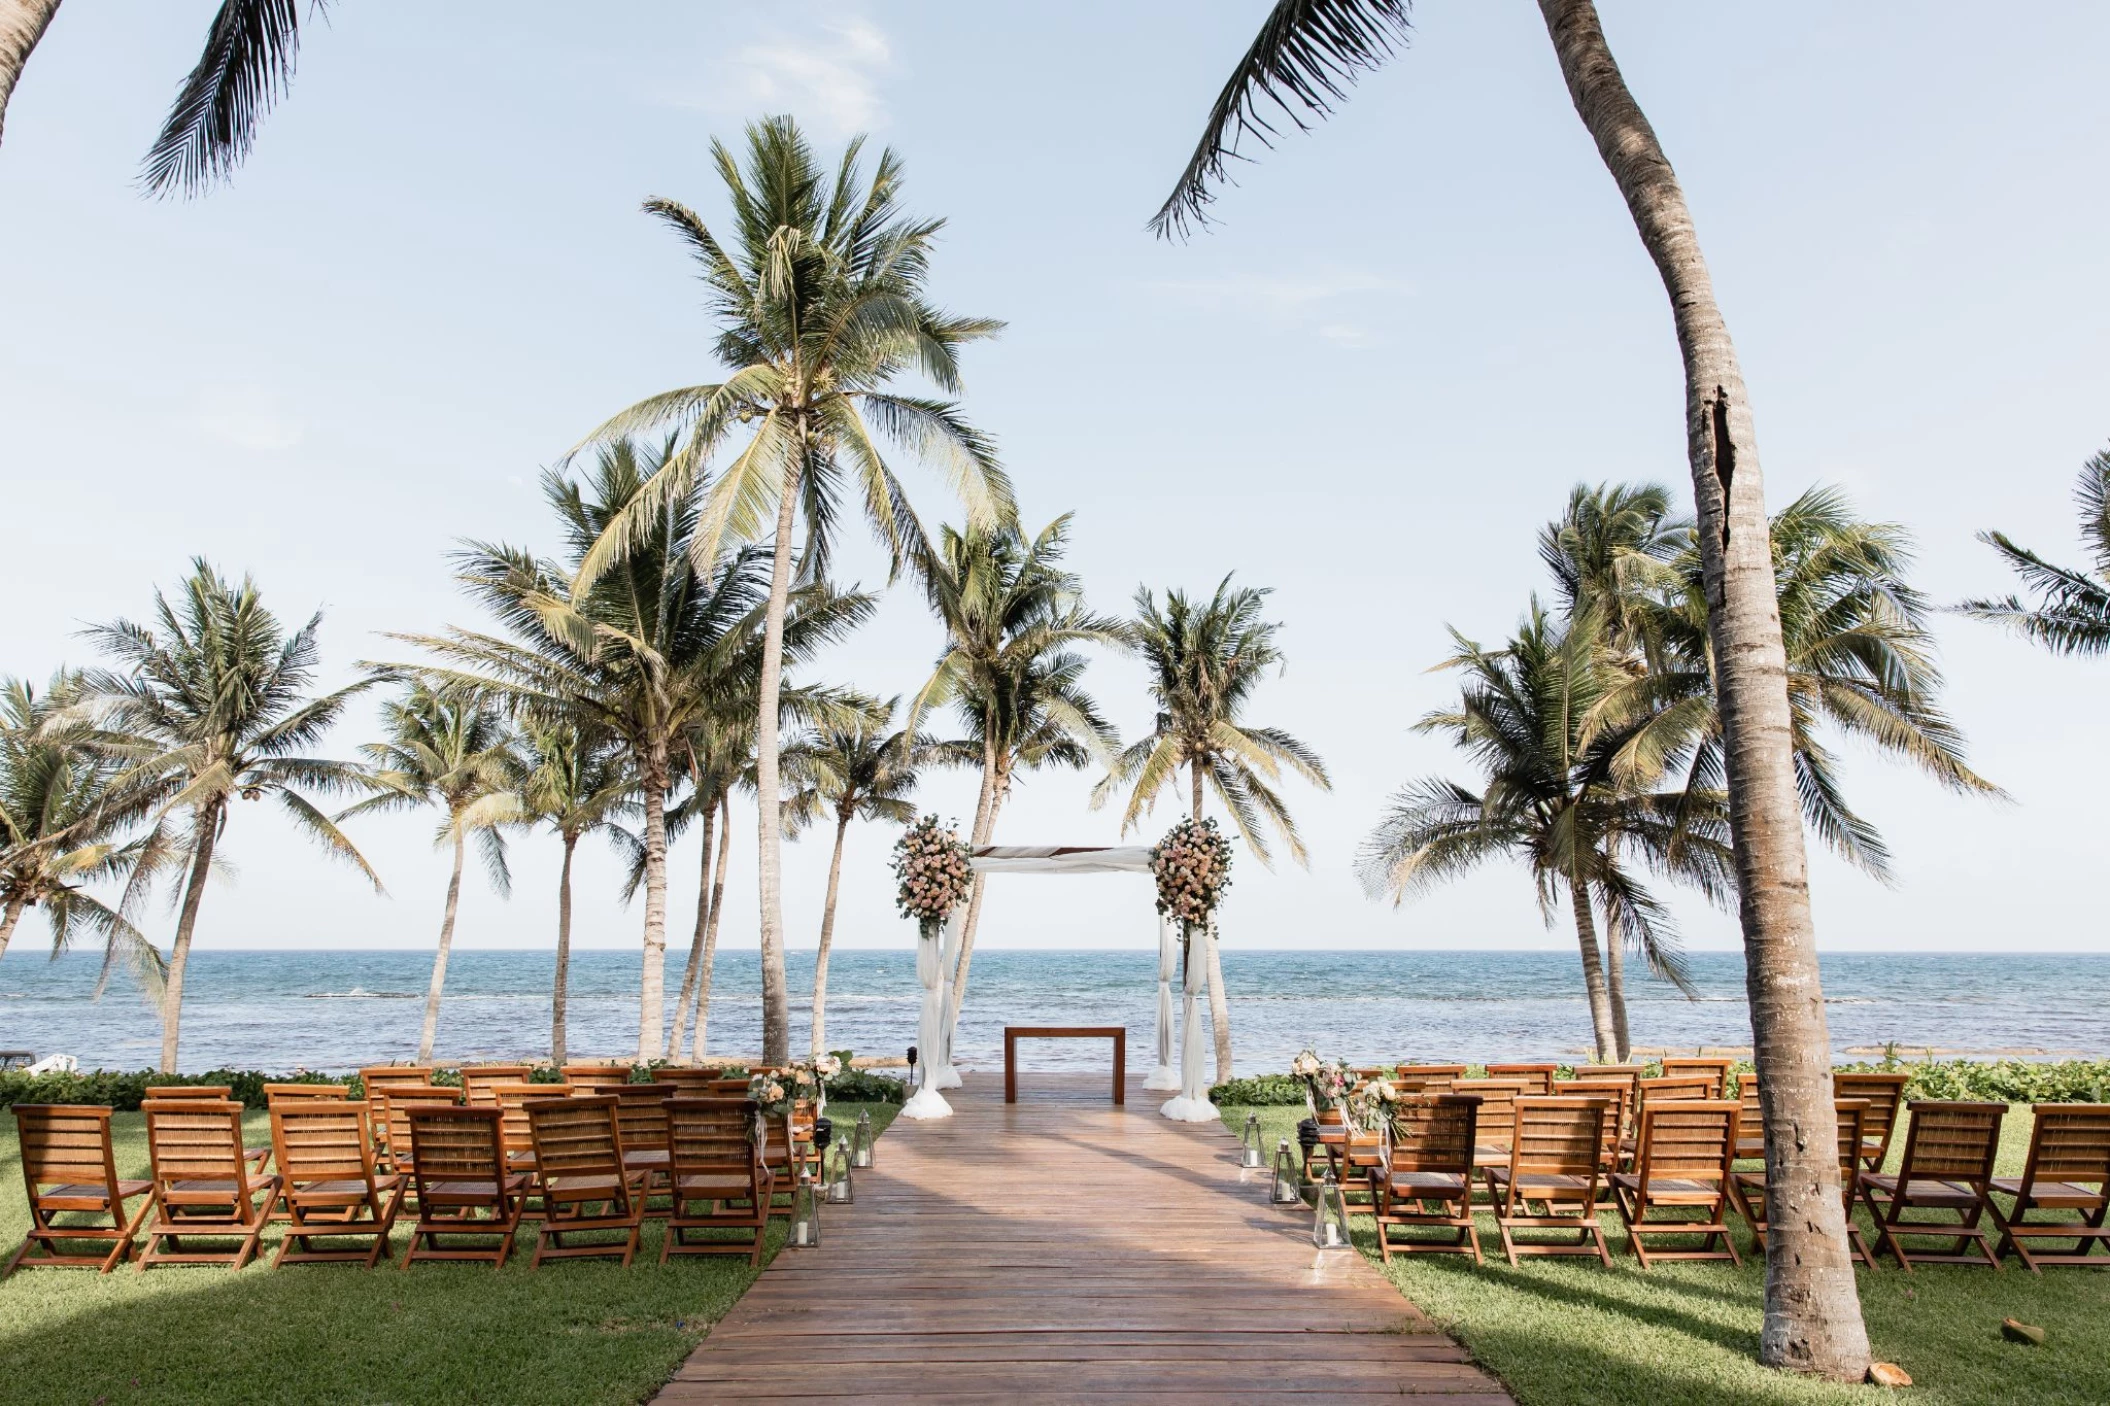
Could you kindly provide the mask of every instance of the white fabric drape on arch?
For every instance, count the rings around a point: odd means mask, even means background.
[[[1212,1122],[1218,1119],[1218,1110],[1207,1096],[1202,1025],[1198,1017],[1198,997],[1211,964],[1208,957],[1216,939],[1213,920],[1192,930],[1186,943],[1181,1052],[1180,1095],[1160,1107],[1161,1116],[1178,1121]]]
[[[1178,971],[1179,931],[1177,921],[1161,915],[1159,919],[1159,956],[1156,1009],[1155,1067],[1143,1086],[1152,1091],[1178,1090],[1182,1087],[1179,1074],[1173,1066],[1174,1018],[1171,984]]]
[[[925,1062],[923,1085],[904,1104],[901,1116],[913,1119],[932,1119],[950,1117],[953,1111],[936,1086],[933,1078],[938,1052],[947,1037],[946,1030],[949,985],[942,957],[942,938],[937,934],[919,928],[917,954],[918,979],[923,990],[918,1025],[918,1053]]]

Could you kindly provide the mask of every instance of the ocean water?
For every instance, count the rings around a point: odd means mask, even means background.
[[[1564,1058],[1586,1053],[1590,1030],[1575,956],[1552,951],[1227,952],[1223,959],[1239,1073],[1278,1071],[1304,1045],[1354,1060]],[[1840,1057],[1879,1053],[1886,1043],[1969,1054],[2110,1055],[2110,955],[1856,953],[1827,956],[1823,963],[1831,1036]],[[414,1055],[432,958],[417,951],[197,951],[190,960],[181,1052],[185,1071],[222,1067],[340,1070]],[[975,954],[958,1043],[966,1066],[998,1063],[1005,1024],[1124,1024],[1130,1032],[1131,1059],[1147,1065],[1153,1042],[1155,953],[987,950]],[[158,1020],[133,991],[116,983],[100,1003],[90,1000],[99,958],[72,954],[54,961],[20,944],[0,962],[0,1048],[70,1053],[85,1067],[142,1068],[158,1059]],[[530,1058],[548,1053],[551,958],[547,951],[459,951],[450,963],[436,1055],[443,1060]],[[826,1043],[866,1054],[899,1055],[913,1042],[918,998],[911,951],[841,951],[832,956]],[[1699,1000],[1642,978],[1628,994],[1633,1037],[1637,1048],[1739,1047],[1750,1042],[1740,954],[1694,955]],[[591,951],[574,956],[568,1036],[574,1057],[635,1051],[639,960],[634,953]],[[719,955],[707,1032],[709,1052],[748,1056],[760,1051],[759,960],[753,951]],[[1103,1045],[1050,1041],[1021,1047],[1021,1062],[1040,1068],[1105,1067]],[[790,954],[795,1051],[808,1045],[812,953]],[[686,953],[668,953],[670,1003]]]

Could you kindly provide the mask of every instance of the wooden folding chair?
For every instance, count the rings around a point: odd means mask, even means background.
[[[1605,1100],[1607,1107],[1603,1128],[1604,1139],[1600,1169],[1605,1177],[1604,1188],[1609,1195],[1609,1176],[1621,1167],[1622,1148],[1630,1138],[1635,1082],[1631,1076],[1596,1077],[1594,1073],[1578,1072],[1574,1078],[1553,1083],[1553,1097],[1585,1097]]]
[[[625,1063],[601,1062],[573,1062],[563,1066],[564,1081],[572,1087],[575,1093],[593,1095],[612,1093],[613,1089],[631,1083],[632,1066]]]
[[[1638,1124],[1643,1111],[1652,1103],[1659,1105],[1670,1102],[1705,1101],[1713,1098],[1714,1082],[1704,1075],[1644,1077],[1636,1080],[1628,1130],[1620,1145],[1620,1167],[1632,1168],[1638,1134]]]
[[[729,1075],[721,1073],[720,1077],[708,1081],[709,1094],[700,1096],[747,1099],[750,1081],[749,1075]]]
[[[1529,1096],[1553,1096],[1553,1085],[1558,1066],[1553,1063],[1521,1063],[1489,1064],[1485,1066],[1486,1077],[1491,1079],[1518,1080],[1526,1083],[1525,1094]]]
[[[662,1065],[652,1070],[652,1082],[661,1086],[663,1097],[676,1097],[687,1098],[711,1096],[711,1085],[723,1075],[717,1067],[703,1068]]]
[[[1727,1099],[1659,1101],[1653,1106],[1644,1105],[1639,1119],[1635,1171],[1612,1175],[1614,1199],[1638,1261],[1647,1269],[1654,1259],[1729,1260],[1734,1266],[1741,1263],[1726,1224],[1726,1209],[1731,1193],[1739,1106]],[[1651,1236],[1696,1234],[1704,1238],[1697,1249],[1650,1250],[1644,1240]],[[1698,1219],[1679,1217],[1650,1221],[1651,1211],[1698,1211]]]
[[[1515,1104],[1520,1097],[1528,1096],[1528,1081],[1513,1079],[1460,1079],[1452,1079],[1448,1092],[1480,1098],[1476,1121],[1476,1165],[1484,1169],[1508,1166],[1515,1128]]]
[[[743,1098],[674,1098],[666,1101],[672,1200],[661,1258],[663,1265],[674,1254],[748,1254],[751,1266],[759,1267],[765,1249],[767,1222],[776,1189],[773,1174],[765,1163],[756,1130],[754,1106]],[[746,1240],[691,1238],[691,1231],[746,1231]]]
[[[152,1181],[120,1178],[117,1174],[110,1125],[112,1110],[105,1105],[17,1105],[13,1106],[30,1223],[29,1232],[0,1275],[2,1280],[20,1267],[94,1268],[105,1275],[134,1253],[136,1236],[152,1207]],[[68,1254],[65,1245],[80,1242],[109,1243],[107,1251]],[[147,1197],[128,1217],[126,1202]]]
[[[461,1077],[465,1103],[472,1106],[495,1104],[491,1090],[495,1085],[510,1084],[524,1084],[530,1082],[533,1066],[522,1063],[484,1063],[462,1066],[458,1071]]]
[[[1483,1261],[1474,1228],[1472,1208],[1474,1185],[1478,1097],[1473,1095],[1436,1095],[1396,1103],[1391,1123],[1389,1163],[1372,1171],[1373,1201],[1381,1256],[1387,1263],[1393,1253],[1468,1253],[1477,1265]],[[1456,1233],[1448,1240],[1409,1239],[1394,1243],[1389,1232],[1393,1226],[1449,1228]]]
[[[1903,1103],[1903,1090],[1911,1075],[1904,1072],[1860,1072],[1833,1070],[1834,1099],[1860,1099],[1869,1103],[1862,1155],[1863,1164],[1868,1170],[1880,1172],[1885,1165]]]
[[[499,1109],[415,1102],[405,1108],[418,1213],[402,1266],[407,1269],[417,1259],[464,1260],[504,1265],[523,1214],[529,1176],[507,1170],[500,1135]],[[442,1236],[453,1236],[458,1242],[450,1247]],[[460,1244],[463,1239],[490,1244]]]
[[[143,1089],[141,1107],[143,1112],[162,1102],[220,1102],[241,1110],[244,1106],[234,1098],[232,1085],[201,1085],[167,1084],[147,1086]],[[251,1148],[245,1146],[244,1155],[260,1171],[267,1165],[271,1155],[271,1148],[267,1145]]]
[[[281,1201],[289,1220],[272,1264],[311,1262],[361,1263],[371,1270],[389,1253],[389,1238],[408,1186],[404,1175],[376,1172],[366,1101],[327,1099],[280,1100],[271,1110],[273,1148],[283,1185]],[[316,1241],[366,1241],[364,1248],[316,1248]]]
[[[145,1230],[145,1247],[138,1261],[140,1270],[157,1263],[217,1264],[239,1271],[254,1255],[281,1185],[281,1177],[256,1173],[243,1146],[240,1105],[220,1100],[183,1101],[163,1098],[145,1106],[154,1210]],[[232,1250],[185,1249],[184,1239],[236,1240]]]
[[[1979,1224],[1994,1209],[1989,1192],[2006,1104],[1915,1100],[1908,1106],[1912,1117],[1899,1172],[1895,1176],[1865,1171],[1860,1178],[1862,1196],[1877,1224],[1879,1253],[1886,1248],[1908,1272],[1916,1262],[2000,1266],[1991,1235]],[[1912,1252],[1909,1258],[1901,1237],[1954,1239],[1947,1253]],[[1908,1219],[1908,1212],[1917,1209],[1956,1217],[1955,1223]]]
[[[2110,1254],[2091,1254],[2091,1243],[2110,1253],[2110,1230],[2105,1229],[2106,1211],[2110,1211],[2110,1105],[2035,1105],[2031,1143],[2022,1177],[1992,1179],[1991,1186],[2014,1199],[2013,1212],[2004,1214],[1995,1200],[1990,1213],[2002,1234],[1998,1255],[2012,1250],[2031,1271],[2041,1274],[2041,1266],[2110,1267]],[[2026,1240],[2075,1240],[2072,1249],[2056,1252],[2030,1251]],[[2036,1211],[2076,1211],[2079,1219],[2030,1222],[2029,1213]]]
[[[617,1119],[618,1099],[611,1095],[582,1095],[559,1100],[538,1100],[525,1105],[535,1146],[535,1185],[544,1209],[531,1269],[546,1259],[615,1256],[628,1268],[638,1248],[644,1211],[646,1172],[627,1168]],[[610,1231],[622,1232],[622,1239],[566,1244],[565,1236],[593,1235]]]
[[[429,1065],[397,1065],[363,1067],[359,1072],[365,1096],[370,1101],[384,1088],[406,1086],[423,1087],[432,1085],[435,1068]]]
[[[656,1081],[649,1084],[628,1084],[610,1092],[617,1101],[617,1119],[621,1134],[625,1164],[631,1171],[646,1173],[648,1189],[666,1186],[669,1167],[668,1126],[665,1104],[671,1090]]]
[[[1867,1100],[1836,1100],[1838,1145],[1842,1195],[1847,1229],[1856,1257],[1870,1269],[1876,1268],[1875,1260],[1853,1216],[1861,1170],[1859,1156],[1865,1133]],[[1766,1172],[1759,1170],[1736,1172],[1731,1187],[1736,1208],[1750,1226],[1757,1249],[1763,1254],[1769,1214],[1766,1196]],[[1741,1130],[1746,1113],[1739,1108],[1739,1148],[1749,1145]],[[1739,1161],[1748,1156],[1739,1150]],[[1748,1087],[1752,1076],[1744,1076]]]
[[[1740,1075],[1738,1092],[1739,1112],[1737,1155],[1739,1160],[1763,1159],[1764,1155],[1764,1127],[1758,1077],[1754,1072]],[[1850,1100],[1863,1106],[1865,1111],[1866,1100]]]
[[[1391,1081],[1402,1096],[1446,1089],[1453,1080],[1463,1078],[1467,1072],[1467,1066],[1460,1064],[1400,1064]]]
[[[1596,1210],[1601,1186],[1600,1166],[1607,1101],[1593,1098],[1524,1096],[1513,1101],[1513,1136],[1506,1165],[1484,1168],[1507,1261],[1514,1267],[1519,1255],[1594,1255],[1608,1267],[1612,1260]],[[1519,1241],[1514,1234],[1518,1230],[1573,1230],[1575,1241]],[[1541,1203],[1542,1214],[1531,1214],[1531,1202]]]
[[[320,1083],[268,1083],[263,1086],[268,1108],[274,1108],[285,1102],[318,1101],[345,1101],[349,1099],[349,1085]]]
[[[1711,1100],[1726,1100],[1730,1098],[1730,1080],[1737,1060],[1731,1058],[1709,1057],[1666,1057],[1661,1062],[1663,1077],[1670,1078],[1702,1077],[1711,1080],[1712,1090],[1708,1096]]]
[[[461,1102],[461,1090],[453,1086],[400,1084],[385,1084],[380,1090],[369,1095],[373,1129],[382,1162],[388,1171],[406,1174],[411,1171],[414,1153],[408,1116],[415,1108],[433,1106],[455,1107]]]
[[[516,1171],[532,1171],[535,1159],[531,1127],[526,1112],[526,1105],[533,1101],[567,1098],[573,1091],[569,1085],[520,1083],[489,1086],[494,1106],[500,1110],[502,1143],[509,1168]]]

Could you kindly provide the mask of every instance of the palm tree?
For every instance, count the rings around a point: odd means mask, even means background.
[[[932,674],[910,704],[906,725],[912,733],[933,708],[952,704],[963,719],[982,771],[969,847],[988,845],[1015,775],[1048,764],[1083,767],[1095,752],[1111,754],[1118,736],[1080,685],[1085,662],[1073,649],[1084,643],[1120,648],[1127,634],[1121,622],[1090,614],[1083,605],[1081,581],[1061,566],[1071,518],[1065,513],[1029,541],[1015,526],[943,528],[937,542],[920,549],[914,561],[930,605],[948,634]],[[963,920],[959,962],[951,978],[955,1012],[964,999],[985,879],[976,874]]]
[[[882,704],[870,700],[863,716],[849,726],[837,725],[812,729],[789,745],[783,753],[784,775],[792,788],[784,799],[786,826],[794,834],[825,817],[834,821],[833,847],[813,977],[810,1054],[816,1060],[825,1054],[825,998],[844,844],[849,826],[857,819],[909,825],[916,816],[909,799],[918,784],[918,768],[937,757],[941,744],[905,729],[889,731],[902,701],[897,697]]]
[[[403,667],[437,686],[479,690],[522,716],[573,717],[619,737],[636,773],[644,819],[642,870],[645,903],[638,1060],[658,1059],[664,1054],[667,804],[678,756],[691,727],[729,697],[748,696],[765,663],[757,638],[767,595],[760,554],[749,548],[716,558],[699,550],[697,512],[690,498],[674,500],[589,589],[576,586],[578,562],[664,472],[665,455],[623,442],[601,452],[583,485],[558,472],[544,475],[544,489],[564,528],[570,555],[561,565],[506,546],[474,544],[457,554],[461,581],[502,622],[505,637],[455,629],[439,636],[399,635],[443,662]],[[815,584],[798,588],[781,623],[778,658],[799,662],[862,622],[873,608],[872,596]]]
[[[1331,783],[1316,752],[1283,730],[1249,725],[1241,717],[1263,678],[1284,662],[1275,638],[1280,625],[1262,619],[1266,589],[1233,588],[1228,574],[1207,603],[1198,606],[1178,590],[1168,591],[1162,612],[1148,588],[1138,590],[1132,645],[1150,671],[1149,691],[1157,707],[1154,731],[1119,754],[1092,795],[1095,809],[1124,788],[1129,793],[1123,816],[1123,834],[1138,824],[1166,786],[1176,784],[1183,767],[1189,774],[1192,817],[1202,819],[1206,789],[1212,789],[1261,863],[1272,862],[1263,821],[1280,835],[1298,864],[1308,864],[1308,855],[1276,786],[1285,767],[1325,791]],[[1233,1077],[1228,1005],[1223,988],[1220,955],[1213,941],[1205,943],[1218,1082]]]
[[[341,813],[340,821],[365,812],[436,807],[443,813],[434,840],[451,848],[451,870],[418,1046],[418,1063],[428,1063],[432,1057],[455,924],[468,840],[475,835],[490,884],[503,897],[511,894],[502,827],[521,823],[526,815],[519,792],[524,767],[503,716],[471,692],[440,692],[416,680],[381,709],[385,739],[362,747],[369,765],[366,782],[378,793]]]
[[[120,781],[159,777],[172,791],[162,810],[188,809],[190,850],[176,935],[168,957],[162,1011],[161,1072],[176,1072],[185,970],[205,890],[234,800],[274,799],[293,822],[321,843],[327,853],[354,864],[381,891],[379,878],[344,833],[303,792],[340,792],[358,787],[364,779],[357,765],[303,754],[326,734],[365,681],[316,697],[307,696],[318,664],[319,613],[289,636],[264,604],[252,580],[233,587],[200,557],[174,603],[157,590],[152,624],[117,621],[86,632],[120,668],[89,671],[82,682],[100,716],[99,744],[130,763]]]
[[[664,392],[626,409],[593,432],[585,443],[607,443],[667,423],[681,427],[680,445],[656,480],[611,521],[579,565],[578,589],[585,590],[652,531],[661,514],[705,485],[705,469],[743,426],[749,435],[705,490],[693,548],[700,561],[714,560],[724,536],[771,540],[764,652],[756,705],[758,782],[764,798],[780,794],[778,719],[784,625],[793,581],[792,539],[802,509],[807,531],[797,570],[802,581],[824,578],[846,477],[898,568],[923,538],[903,487],[879,446],[884,438],[928,459],[945,472],[974,524],[993,525],[1013,517],[1009,485],[990,442],[963,418],[955,403],[891,390],[903,376],[916,371],[947,395],[958,394],[960,348],[1000,329],[994,320],[953,317],[932,306],[925,291],[933,242],[944,222],[900,214],[902,166],[892,151],[883,153],[868,185],[858,164],[862,138],[851,142],[830,178],[791,119],[779,116],[748,127],[745,170],[722,142],[712,148],[732,206],[735,236],[727,246],[688,207],[658,198],[645,205],[692,248],[719,328],[714,350],[730,372],[722,381]],[[764,1002],[763,1060],[778,1065],[789,1056],[789,1011],[781,904],[780,816],[774,802],[758,806],[760,925]]]
[[[558,927],[552,992],[551,1063],[561,1067],[568,1058],[566,1029],[572,908],[572,874],[576,848],[582,839],[597,833],[605,836],[621,850],[637,855],[642,845],[615,820],[635,803],[636,781],[615,738],[590,724],[547,720],[529,727],[526,738],[530,753],[519,794],[524,812],[554,830],[563,845],[558,890]]]
[[[1688,991],[1673,927],[1662,905],[1639,880],[1636,864],[1691,883],[1718,901],[1734,891],[1725,799],[1719,793],[1675,786],[1655,790],[1666,769],[1636,772],[1628,745],[1641,720],[1619,716],[1616,707],[1624,677],[1594,610],[1556,621],[1535,600],[1517,635],[1504,649],[1490,652],[1454,633],[1458,646],[1446,666],[1467,671],[1459,709],[1425,716],[1415,729],[1449,734],[1481,767],[1487,781],[1480,792],[1442,778],[1424,778],[1402,789],[1360,851],[1359,866],[1367,890],[1396,902],[1496,858],[1521,858],[1533,876],[1543,916],[1549,923],[1564,892],[1572,912],[1599,1061],[1624,1061],[1630,1053],[1622,1000],[1615,1001],[1597,940],[1596,912],[1604,913],[1609,951],[1631,941],[1659,974]]]
[[[124,832],[147,816],[167,791],[152,784],[120,787],[121,764],[91,746],[86,730],[71,718],[83,699],[80,674],[61,669],[41,695],[26,679],[0,679],[0,957],[4,954],[25,910],[40,907],[48,921],[55,953],[66,949],[77,931],[85,929],[103,936],[107,965],[122,957],[151,998],[161,995],[162,957],[124,914],[101,901],[85,886],[124,875],[138,851],[122,843]]]
[[[1960,608],[1964,613],[2007,626],[2058,654],[2095,655],[2110,651],[2110,449],[2093,454],[2084,466],[2076,490],[2083,541],[2094,557],[2093,570],[2054,566],[1998,531],[1979,533],[1979,539],[1995,548],[2038,601],[2028,606],[2017,596],[1966,601]]]
[[[1612,56],[1592,0],[1538,0],[1569,95],[1623,199],[1670,302],[1685,373],[1685,422],[1713,649],[1724,728],[1723,755],[1732,816],[1756,1060],[1762,1077],[1768,1189],[1786,1230],[1768,1237],[1768,1275],[1760,1358],[1765,1364],[1847,1381],[1863,1379],[1870,1360],[1827,1132],[1835,1124],[1828,1037],[1808,888],[1786,677],[1753,415],[1734,348],[1679,180]],[[1278,0],[1213,105],[1204,134],[1153,227],[1172,236],[1199,225],[1244,136],[1267,142],[1273,134],[1262,105],[1271,104],[1300,127],[1329,113],[1357,78],[1387,62],[1408,40],[1411,0]]]

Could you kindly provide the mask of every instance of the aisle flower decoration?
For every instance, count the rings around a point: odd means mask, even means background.
[[[924,936],[933,936],[955,906],[965,898],[972,883],[971,855],[954,828],[942,825],[933,813],[908,826],[894,844],[893,868],[897,879],[897,904],[902,915],[917,920]]]
[[[747,1096],[766,1117],[783,1117],[789,1114],[795,1096],[785,1075],[767,1071],[754,1074],[749,1081]]]
[[[1349,1120],[1358,1130],[1388,1135],[1394,1110],[1400,1096],[1396,1086],[1384,1078],[1361,1082],[1348,1095],[1346,1109]]]
[[[1190,942],[1194,932],[1207,925],[1230,884],[1231,852],[1228,840],[1221,834],[1214,819],[1195,819],[1190,817],[1177,822],[1150,852],[1152,871],[1156,881],[1158,913],[1181,922],[1183,942]]]
[[[1352,1078],[1347,1066],[1339,1059],[1323,1059],[1307,1047],[1292,1060],[1290,1073],[1305,1084],[1307,1104],[1315,1119],[1321,1107],[1345,1109]]]

